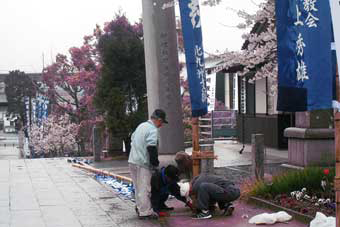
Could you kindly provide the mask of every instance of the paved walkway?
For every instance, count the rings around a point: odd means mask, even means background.
[[[3,145],[0,145],[0,160],[12,160],[19,159],[19,154],[18,150],[16,146],[8,146],[4,147]]]
[[[214,166],[217,167],[235,166],[246,165],[250,165],[252,160],[251,155],[251,145],[246,144],[241,155],[239,152],[243,146],[243,145],[235,141],[229,140],[225,141],[215,141],[214,150],[215,153],[218,157],[218,159],[214,161]],[[280,163],[287,162],[288,158],[288,150],[279,150],[270,148],[266,148],[266,163]],[[191,148],[185,150],[189,153],[191,152]]]
[[[97,182],[92,175],[84,171],[71,166],[65,159],[24,159],[20,160],[0,160],[0,227],[106,227],[159,226],[166,226],[170,227],[181,226],[193,226],[202,227],[208,224],[212,227],[219,226],[247,227],[252,225],[247,224],[248,219],[240,217],[244,214],[251,216],[266,211],[248,205],[240,204],[236,204],[235,216],[224,218],[217,216],[210,220],[193,220],[189,209],[184,207],[182,203],[174,199],[168,203],[176,207],[176,211],[172,213],[170,217],[165,218],[158,221],[144,221],[137,219],[134,209],[134,204],[130,201],[121,198],[109,188]],[[292,220],[288,226],[297,227],[307,226]],[[278,227],[287,226],[287,224],[277,224]]]
[[[0,160],[0,227],[90,227],[143,226],[160,226],[157,224],[141,222],[137,219],[132,202],[122,200],[109,189],[97,182],[92,176],[83,171],[73,167],[63,159],[39,159],[25,160]]]
[[[19,150],[17,149],[18,143],[18,139],[17,134],[2,133],[4,132],[0,131],[0,132],[0,159],[7,160],[19,159]]]
[[[241,203],[237,203],[235,212],[232,217],[222,217],[218,215],[209,220],[193,220],[189,209],[184,207],[182,203],[174,199],[169,201],[169,205],[176,207],[169,217],[163,218],[158,221],[143,221],[138,219],[134,210],[134,203],[119,196],[108,187],[97,182],[91,174],[71,166],[65,159],[19,159],[19,150],[14,146],[5,146],[0,141],[0,227],[124,227],[142,227],[152,226],[169,227],[182,226],[193,227],[220,226],[249,227],[254,225],[248,224],[248,218],[242,218],[243,214],[249,217],[266,211]],[[231,169],[224,170],[226,164],[228,168],[237,168],[236,164],[250,164],[249,146],[241,156],[238,152],[242,145],[224,142],[217,142],[214,149],[219,158],[215,162],[215,166],[220,167],[220,171],[227,172],[235,176]],[[129,176],[129,171],[127,165],[127,160],[117,160],[117,161],[94,163],[97,167],[111,170],[115,173]],[[160,156],[161,167],[174,162],[172,154]],[[284,161],[285,157],[267,155],[269,162],[279,162]],[[289,226],[296,227],[307,226],[292,220]],[[289,225],[285,224],[275,224],[279,227]]]

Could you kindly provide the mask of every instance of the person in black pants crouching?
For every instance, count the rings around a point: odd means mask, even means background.
[[[191,202],[187,200],[184,196],[181,196],[180,192],[180,188],[177,183],[179,180],[179,171],[176,167],[172,165],[168,165],[167,167],[163,167],[159,170],[154,172],[151,178],[151,201],[152,207],[154,211],[162,216],[160,212],[169,211],[175,209],[172,207],[168,207],[165,203],[170,195],[174,196],[177,199],[181,201],[192,209]]]

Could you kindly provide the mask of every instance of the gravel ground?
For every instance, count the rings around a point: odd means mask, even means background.
[[[221,167],[215,168],[215,174],[223,176],[239,185],[240,184],[245,180],[250,178],[252,176],[251,172],[252,166],[250,165],[239,165],[241,166]],[[269,164],[265,164],[265,174],[267,175],[274,176],[289,170],[288,168],[282,167],[280,163],[273,163]]]

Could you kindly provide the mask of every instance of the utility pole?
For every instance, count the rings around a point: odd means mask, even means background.
[[[180,91],[178,53],[174,3],[167,0],[142,0],[145,58],[147,87],[148,109],[150,115],[155,109],[160,108],[166,112],[169,124],[162,127],[160,131],[160,154],[172,154],[184,149],[184,134],[182,118],[182,113]]]

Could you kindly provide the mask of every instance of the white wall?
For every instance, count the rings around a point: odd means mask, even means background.
[[[231,109],[230,96],[230,92],[233,92],[231,91],[230,90],[230,86],[229,84],[230,77],[229,75],[231,74],[226,73],[228,74],[225,74],[224,80],[225,94],[224,92],[225,101],[225,105],[227,109]]]
[[[256,79],[255,87],[256,109],[256,113],[260,113],[265,114],[267,113],[267,105],[266,90],[267,92],[266,85],[266,80],[264,77],[263,79],[257,80]]]

